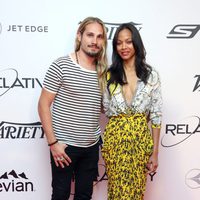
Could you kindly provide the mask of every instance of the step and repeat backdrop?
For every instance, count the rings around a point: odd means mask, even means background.
[[[164,105],[163,106],[163,123],[160,141],[159,168],[156,173],[148,176],[145,200],[199,200],[200,196],[200,67],[200,15],[199,11],[200,1],[196,0],[171,0],[165,1],[151,0],[147,1],[143,0],[138,1],[126,0],[122,1],[110,0],[95,1],[89,0],[82,1],[50,0],[0,0],[0,200],[49,200],[51,195],[51,175],[49,151],[37,111],[37,105],[45,73],[51,62],[58,58],[74,51],[74,41],[79,22],[89,16],[96,16],[102,19],[107,27],[108,37],[108,55],[110,63],[112,50],[111,43],[116,29],[121,23],[128,22],[134,23],[140,32],[147,52],[147,62],[158,70],[161,76]],[[104,163],[100,155],[98,180],[94,185],[93,200],[107,200],[107,178]],[[103,114],[100,120],[102,131],[105,127],[106,119]],[[73,199],[73,182],[72,185],[72,195],[69,199]]]

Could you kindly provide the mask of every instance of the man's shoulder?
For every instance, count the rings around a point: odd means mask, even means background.
[[[65,55],[67,56],[58,57],[58,58],[54,60],[54,63],[58,64],[61,63],[65,63],[71,61],[71,59],[69,55]]]

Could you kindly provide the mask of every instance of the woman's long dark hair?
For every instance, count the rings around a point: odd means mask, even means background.
[[[127,82],[127,81],[125,73],[123,66],[123,61],[121,57],[119,55],[117,51],[117,42],[119,33],[123,30],[126,29],[130,30],[130,31],[132,35],[132,41],[135,51],[135,63],[136,73],[137,77],[141,79],[146,85],[147,81],[147,80],[151,71],[151,66],[146,63],[146,52],[140,35],[139,32],[135,26],[131,23],[124,23],[119,26],[116,31],[113,40],[112,44],[113,48],[112,59],[112,63],[108,71],[109,73],[110,71],[110,78],[108,81],[108,90],[110,93],[109,86],[109,85],[113,83],[117,86],[117,84],[123,85],[128,83]]]

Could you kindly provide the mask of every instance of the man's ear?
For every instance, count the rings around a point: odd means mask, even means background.
[[[82,36],[80,32],[77,32],[77,36],[79,43],[81,40],[81,36]]]

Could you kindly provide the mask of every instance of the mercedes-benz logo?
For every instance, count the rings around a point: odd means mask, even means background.
[[[196,169],[198,168],[194,169],[191,169],[190,172],[189,170],[185,176],[185,182],[188,187],[192,189],[195,189],[200,188],[200,169]]]

